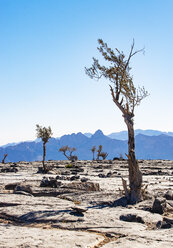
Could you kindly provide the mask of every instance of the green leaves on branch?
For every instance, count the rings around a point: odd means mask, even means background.
[[[37,138],[41,138],[43,142],[43,143],[47,143],[50,138],[51,138],[53,134],[50,125],[48,128],[44,127],[41,126],[37,124],[36,127]]]
[[[110,87],[111,93],[114,101],[121,111],[125,114],[129,114],[134,117],[134,108],[140,104],[140,103],[148,94],[144,87],[140,87],[136,88],[133,82],[133,78],[130,74],[131,69],[129,65],[132,57],[136,54],[140,52],[144,51],[144,49],[134,51],[134,39],[131,47],[129,55],[126,57],[123,52],[120,52],[116,47],[115,51],[108,47],[107,43],[104,43],[102,39],[98,40],[99,45],[98,50],[109,65],[110,66],[101,65],[97,59],[93,57],[93,65],[89,68],[85,68],[85,71],[88,76],[93,79],[93,78],[98,80],[103,77],[107,79],[111,82]]]

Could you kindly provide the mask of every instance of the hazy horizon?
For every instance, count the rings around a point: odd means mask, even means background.
[[[150,129],[173,133],[173,117],[170,113],[173,88],[173,76],[171,72],[173,67],[172,57],[173,53],[173,0],[150,0],[142,1],[134,0],[130,1],[126,0],[121,1],[113,0],[90,0],[86,1],[74,0],[57,1],[53,0],[31,0],[27,1],[17,0],[0,0],[0,25],[1,31],[0,50],[1,54],[0,59],[1,118],[0,127],[0,146],[9,143],[36,139],[36,124],[43,126],[51,126],[54,137],[59,137],[65,134],[81,131],[82,133],[89,132],[93,133],[99,128],[106,134],[127,130],[121,113],[112,101],[107,80],[99,82],[92,80],[85,74],[84,68],[92,65],[92,57],[100,58],[97,48],[97,39],[102,38],[112,48],[117,48],[127,55],[134,37],[136,49],[145,48],[145,54],[137,54],[132,61],[132,73],[135,85],[144,86],[150,94],[135,111],[134,125],[135,129]]]

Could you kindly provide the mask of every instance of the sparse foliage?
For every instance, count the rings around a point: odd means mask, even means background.
[[[76,152],[76,148],[72,147],[69,147],[67,144],[66,146],[62,146],[59,150],[59,152],[62,152],[67,159],[72,161],[73,160],[78,160],[77,156],[76,156],[72,154],[75,150]]]
[[[93,65],[89,68],[85,68],[86,73],[90,78],[99,80],[102,77],[109,80],[110,84],[109,85],[113,101],[123,114],[123,117],[128,129],[128,144],[129,152],[128,156],[129,170],[129,187],[130,185],[129,198],[132,203],[140,201],[141,199],[142,174],[141,174],[135,155],[134,123],[133,119],[135,107],[139,105],[144,98],[148,96],[148,92],[146,91],[144,87],[140,87],[136,88],[133,82],[133,78],[130,74],[130,61],[134,55],[140,52],[144,52],[144,49],[134,51],[134,39],[131,47],[129,55],[126,57],[123,52],[120,52],[116,47],[115,51],[109,48],[107,44],[103,42],[100,38],[98,41],[99,45],[98,49],[101,54],[106,61],[106,63],[110,66],[100,65],[98,59],[93,58]]]
[[[101,152],[100,155],[104,161],[107,157],[108,155],[108,153],[104,152]]]
[[[91,150],[93,154],[93,162],[95,160],[95,156],[96,146],[93,146]]]
[[[43,159],[42,164],[43,162],[43,168],[46,173],[45,161],[46,151],[46,144],[50,138],[51,138],[53,134],[51,128],[52,127],[45,128],[47,127],[43,127],[37,124],[36,127],[36,134],[37,138],[41,138],[43,143]]]
[[[97,160],[101,159],[100,158],[101,156],[104,161],[108,155],[108,153],[102,151],[103,148],[102,145],[99,145],[98,149],[97,150]]]
[[[102,151],[102,147],[103,149],[102,145],[99,145],[99,147],[97,151],[97,160],[99,160],[100,155]]]

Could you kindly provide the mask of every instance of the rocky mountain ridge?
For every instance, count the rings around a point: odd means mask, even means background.
[[[108,159],[112,159],[121,155],[125,158],[125,153],[127,153],[128,145],[127,140],[121,140],[113,139],[103,134],[102,130],[97,130],[90,138],[80,132],[76,134],[65,135],[58,139],[54,138],[50,139],[46,146],[47,150],[46,160],[60,160],[65,159],[62,153],[58,152],[59,148],[65,145],[76,148],[75,156],[76,154],[80,160],[87,160],[92,159],[92,154],[91,150],[92,146],[96,146],[98,148],[99,144],[103,146],[103,151],[108,153]],[[141,134],[136,135],[136,155],[138,159],[164,159],[173,160],[173,137],[166,135],[162,134],[157,136],[149,136]],[[27,142],[22,142],[15,145],[4,147],[0,147],[0,160],[2,160],[4,154],[8,154],[6,160],[7,162],[28,161],[34,161],[42,159],[42,142],[37,141]]]

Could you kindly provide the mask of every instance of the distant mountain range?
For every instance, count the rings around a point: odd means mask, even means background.
[[[149,136],[158,136],[163,134],[165,135],[172,136],[173,138],[173,132],[164,132],[156,130],[149,130],[151,129],[146,130],[136,129],[135,131],[135,135],[141,134]],[[120,132],[110,133],[112,134],[108,135],[109,138],[121,140],[127,140],[128,138],[128,132],[126,131],[122,131]]]
[[[62,153],[58,151],[61,146],[67,145],[71,147],[75,147],[77,149],[74,154],[78,156],[79,159],[86,160],[92,160],[92,154],[91,149],[94,145],[98,148],[99,144],[103,146],[103,151],[108,153],[108,159],[112,159],[115,157],[119,157],[121,153],[125,158],[125,155],[128,151],[127,132],[123,131],[118,133],[113,133],[107,136],[103,134],[103,133],[100,129],[93,134],[87,133],[83,134],[79,132],[78,134],[65,135],[59,138],[51,138],[46,145],[47,151],[46,160],[64,160],[65,158]],[[135,131],[136,135],[136,155],[138,159],[166,159],[173,160],[173,132],[165,133],[154,130],[139,130],[139,129]],[[38,139],[31,142],[23,142],[6,146],[0,147],[0,162],[3,158],[3,156],[6,152],[8,155],[6,159],[7,162],[30,161],[42,160],[42,142]]]

